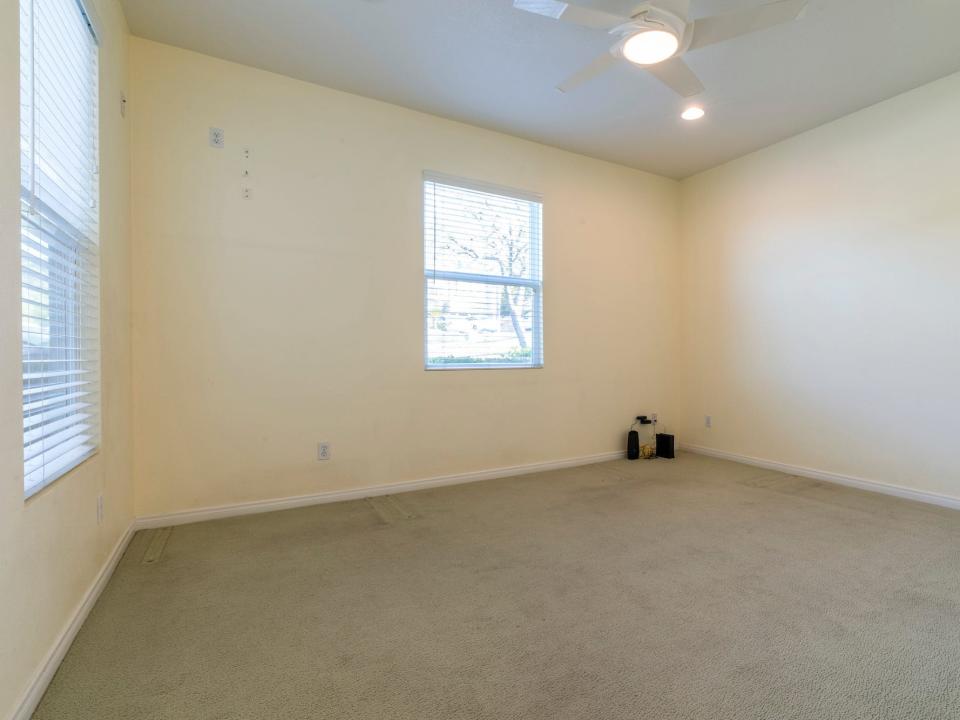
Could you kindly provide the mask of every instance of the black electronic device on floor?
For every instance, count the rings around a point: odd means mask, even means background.
[[[656,436],[656,456],[662,458],[675,458],[675,439],[673,434],[659,433]]]

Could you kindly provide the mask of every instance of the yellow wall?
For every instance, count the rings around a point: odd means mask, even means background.
[[[131,375],[129,207],[129,124],[119,117],[119,98],[127,77],[127,27],[115,0],[100,0],[95,3],[102,25],[100,60],[101,160],[101,272],[103,433],[100,453],[27,501],[23,500],[20,333],[19,160],[18,102],[19,84],[18,2],[0,2],[0,89],[4,110],[0,118],[0,368],[0,649],[0,717],[9,717],[119,539],[133,518]],[[96,497],[104,494],[106,516],[101,526],[96,521]]]
[[[960,147],[960,74],[946,78],[683,182],[683,306],[684,414],[680,433],[685,443],[960,497],[960,458],[956,451],[960,397],[960,187],[957,165]],[[712,415],[713,429],[704,429],[704,415]]]
[[[655,309],[674,306],[679,189],[675,181],[140,39],[131,40],[133,134],[135,391],[137,510],[140,515],[365,486],[621,450],[633,414],[647,410],[670,414],[676,328]],[[537,370],[427,372],[423,370],[421,172],[426,169],[540,192],[544,195],[545,369]],[[242,147],[251,148],[251,200],[240,199]],[[208,148],[208,126],[225,129],[226,149]],[[319,440],[333,444],[330,462],[314,460]]]

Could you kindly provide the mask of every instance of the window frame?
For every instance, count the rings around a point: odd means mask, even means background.
[[[92,124],[94,145],[92,182],[95,190],[92,199],[96,220],[88,249],[78,244],[75,252],[80,256],[92,251],[97,255],[92,267],[85,262],[79,265],[82,275],[78,285],[64,290],[67,295],[83,294],[82,285],[90,282],[95,286],[96,314],[95,360],[80,362],[95,364],[96,371],[95,445],[34,485],[27,486],[26,449],[27,431],[26,416],[21,417],[21,481],[25,503],[100,453],[103,441],[102,343],[102,308],[100,246],[101,208],[101,95],[101,22],[91,0],[73,0],[92,43],[93,63],[92,85],[89,89],[93,112]],[[21,277],[19,325],[21,358],[24,352],[23,278],[24,266],[22,245],[25,228],[23,175],[24,171],[22,161],[18,164],[21,183],[20,214],[18,229],[18,241],[21,245],[20,273]],[[30,61],[31,95],[31,126],[36,124],[35,55],[27,60],[21,51],[19,58],[21,81],[23,75],[22,64]],[[70,229],[76,231],[71,223],[35,195],[37,189],[33,186],[29,189],[30,203],[42,205],[44,216],[57,219]],[[69,327],[79,333],[84,331],[82,316],[84,311],[81,306]],[[18,113],[23,113],[22,88],[18,88]],[[36,183],[35,169],[31,169],[31,183]],[[38,211],[32,206],[27,212],[33,217]],[[30,44],[32,53],[37,39],[33,38]],[[18,7],[23,4],[34,0],[19,0]],[[36,163],[36,156],[31,155],[31,162]],[[21,398],[21,415],[23,412],[23,398]],[[69,192],[69,186],[59,188]],[[25,380],[25,373],[21,369],[21,375]]]
[[[423,272],[423,359],[425,371],[488,370],[536,370],[544,368],[543,320],[543,197],[539,193],[433,171],[424,170],[421,177],[420,194],[421,252],[426,252],[426,186],[431,182],[458,188],[491,194],[539,205],[539,211],[530,220],[535,232],[531,232],[531,248],[538,270],[538,279],[516,278],[507,276],[439,270],[428,270],[425,253],[421,260]],[[514,363],[445,363],[431,364],[429,358],[429,325],[428,318],[429,284],[431,280],[443,280],[531,288],[533,295],[534,322],[531,333],[531,362],[522,364]]]

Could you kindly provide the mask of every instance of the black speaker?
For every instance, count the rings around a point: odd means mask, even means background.
[[[635,460],[639,458],[640,454],[640,450],[639,433],[635,429],[628,432],[627,455],[628,459]]]
[[[675,458],[675,440],[673,434],[658,433],[656,436],[656,456],[662,458]]]

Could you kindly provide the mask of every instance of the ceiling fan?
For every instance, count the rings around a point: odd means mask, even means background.
[[[809,0],[781,0],[724,15],[688,20],[690,0],[657,0],[639,3],[635,0],[514,0],[514,8],[565,22],[605,31],[617,39],[607,52],[557,86],[560,91],[567,92],[597,76],[622,59],[642,67],[682,97],[691,97],[704,91],[703,85],[682,57],[687,52],[798,19],[807,7]]]

